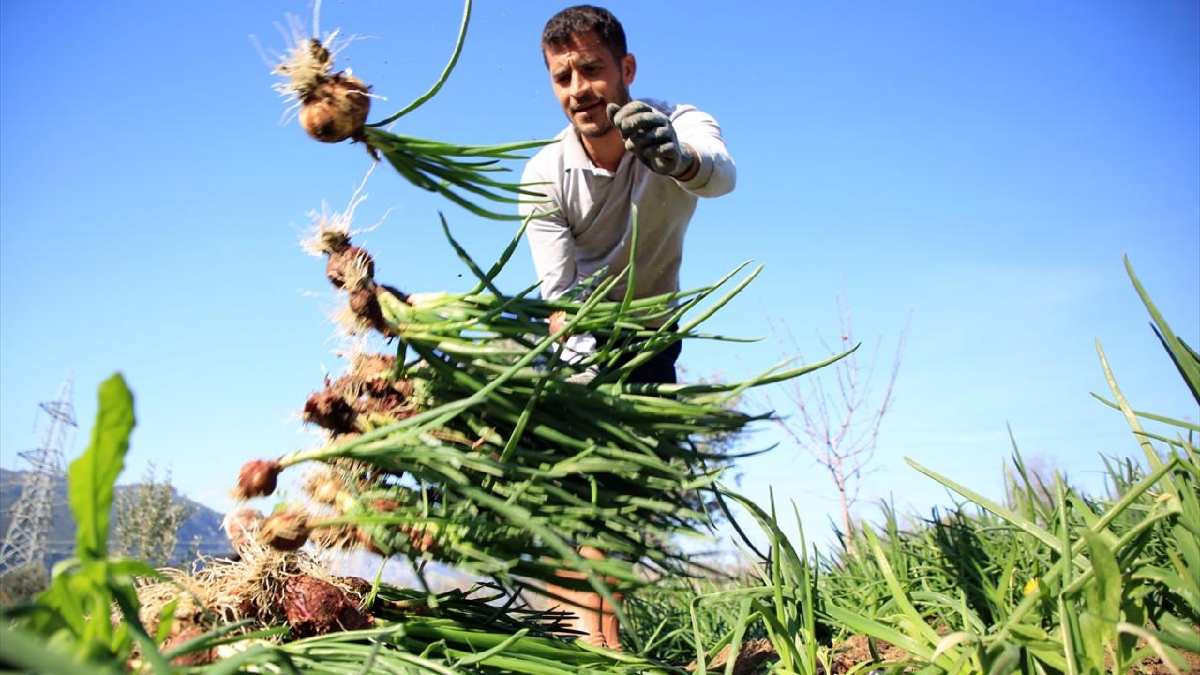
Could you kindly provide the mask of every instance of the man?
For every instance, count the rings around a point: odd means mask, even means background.
[[[638,69],[634,55],[627,52],[623,27],[609,11],[591,6],[577,6],[559,12],[546,23],[541,44],[553,92],[571,124],[556,137],[560,142],[545,147],[527,163],[522,183],[539,183],[547,201],[521,203],[521,215],[540,214],[529,223],[527,234],[543,297],[555,298],[575,288],[578,283],[606,266],[611,273],[620,273],[629,260],[631,206],[637,204],[639,233],[635,266],[635,298],[678,291],[684,236],[699,197],[723,196],[734,188],[736,171],[714,118],[692,106],[631,99],[629,91]],[[674,382],[678,344],[638,370],[638,381]],[[586,352],[587,340],[574,338],[570,347]],[[614,300],[624,296],[623,286],[612,290]]]
[[[521,182],[535,184],[546,199],[522,202],[520,215],[533,216],[526,231],[543,296],[551,300],[568,292],[601,269],[618,274],[629,261],[632,206],[637,205],[638,237],[635,264],[635,299],[678,291],[684,236],[699,197],[718,197],[734,189],[736,171],[714,118],[692,106],[631,99],[629,91],[637,72],[636,58],[627,51],[623,27],[607,9],[583,5],[562,10],[547,22],[540,43],[553,92],[570,123],[556,138],[560,141],[542,149],[528,162]],[[616,619],[597,594],[573,594],[554,588],[583,608],[583,625],[593,641],[618,648]],[[679,343],[639,368],[629,381],[675,383]],[[585,353],[595,345],[589,336],[572,336],[567,352]],[[611,291],[614,300],[626,293],[623,285]],[[586,557],[599,557],[599,551],[581,550]]]

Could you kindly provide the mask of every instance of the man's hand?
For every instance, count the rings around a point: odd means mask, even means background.
[[[624,140],[625,148],[634,154],[654,172],[679,179],[692,172],[697,159],[693,151],[679,141],[668,117],[644,102],[634,100],[622,106],[610,103],[607,107],[607,113]]]

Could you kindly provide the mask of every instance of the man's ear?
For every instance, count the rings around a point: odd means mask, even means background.
[[[637,65],[635,55],[628,53],[622,58],[621,65],[622,77],[624,85],[628,88],[633,82],[636,75]]]

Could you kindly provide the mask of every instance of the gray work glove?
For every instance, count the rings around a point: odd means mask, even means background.
[[[673,177],[679,177],[688,171],[697,158],[688,146],[680,143],[668,117],[645,102],[634,100],[622,106],[610,103],[607,107],[607,114],[623,138],[626,149],[635,155],[654,172]]]

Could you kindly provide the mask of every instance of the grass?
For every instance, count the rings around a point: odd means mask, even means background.
[[[1029,471],[1014,442],[1004,499],[999,503],[909,458],[909,466],[957,494],[963,501],[906,523],[885,503],[879,525],[860,523],[853,532],[841,533],[842,549],[831,555],[807,548],[803,539],[794,543],[783,533],[773,503],[769,512],[731,492],[767,535],[772,549],[736,581],[649,590],[634,598],[627,609],[634,619],[627,628],[658,636],[651,654],[675,660],[686,650],[684,636],[691,633],[697,672],[706,672],[716,652],[731,642],[733,654],[750,635],[766,635],[775,653],[773,673],[851,672],[1012,673],[1194,672],[1200,665],[1200,471],[1193,423],[1130,408],[1098,344],[1097,349],[1113,398],[1096,397],[1123,415],[1145,460],[1102,458],[1108,479],[1104,496],[1081,493],[1060,476],[1043,477]],[[1155,333],[1193,394],[1200,390],[1200,358],[1172,332],[1127,263],[1129,275],[1152,318]],[[867,652],[848,659],[847,646],[865,639]],[[714,672],[739,672],[734,658]],[[1159,425],[1159,431],[1146,431],[1144,421]]]

